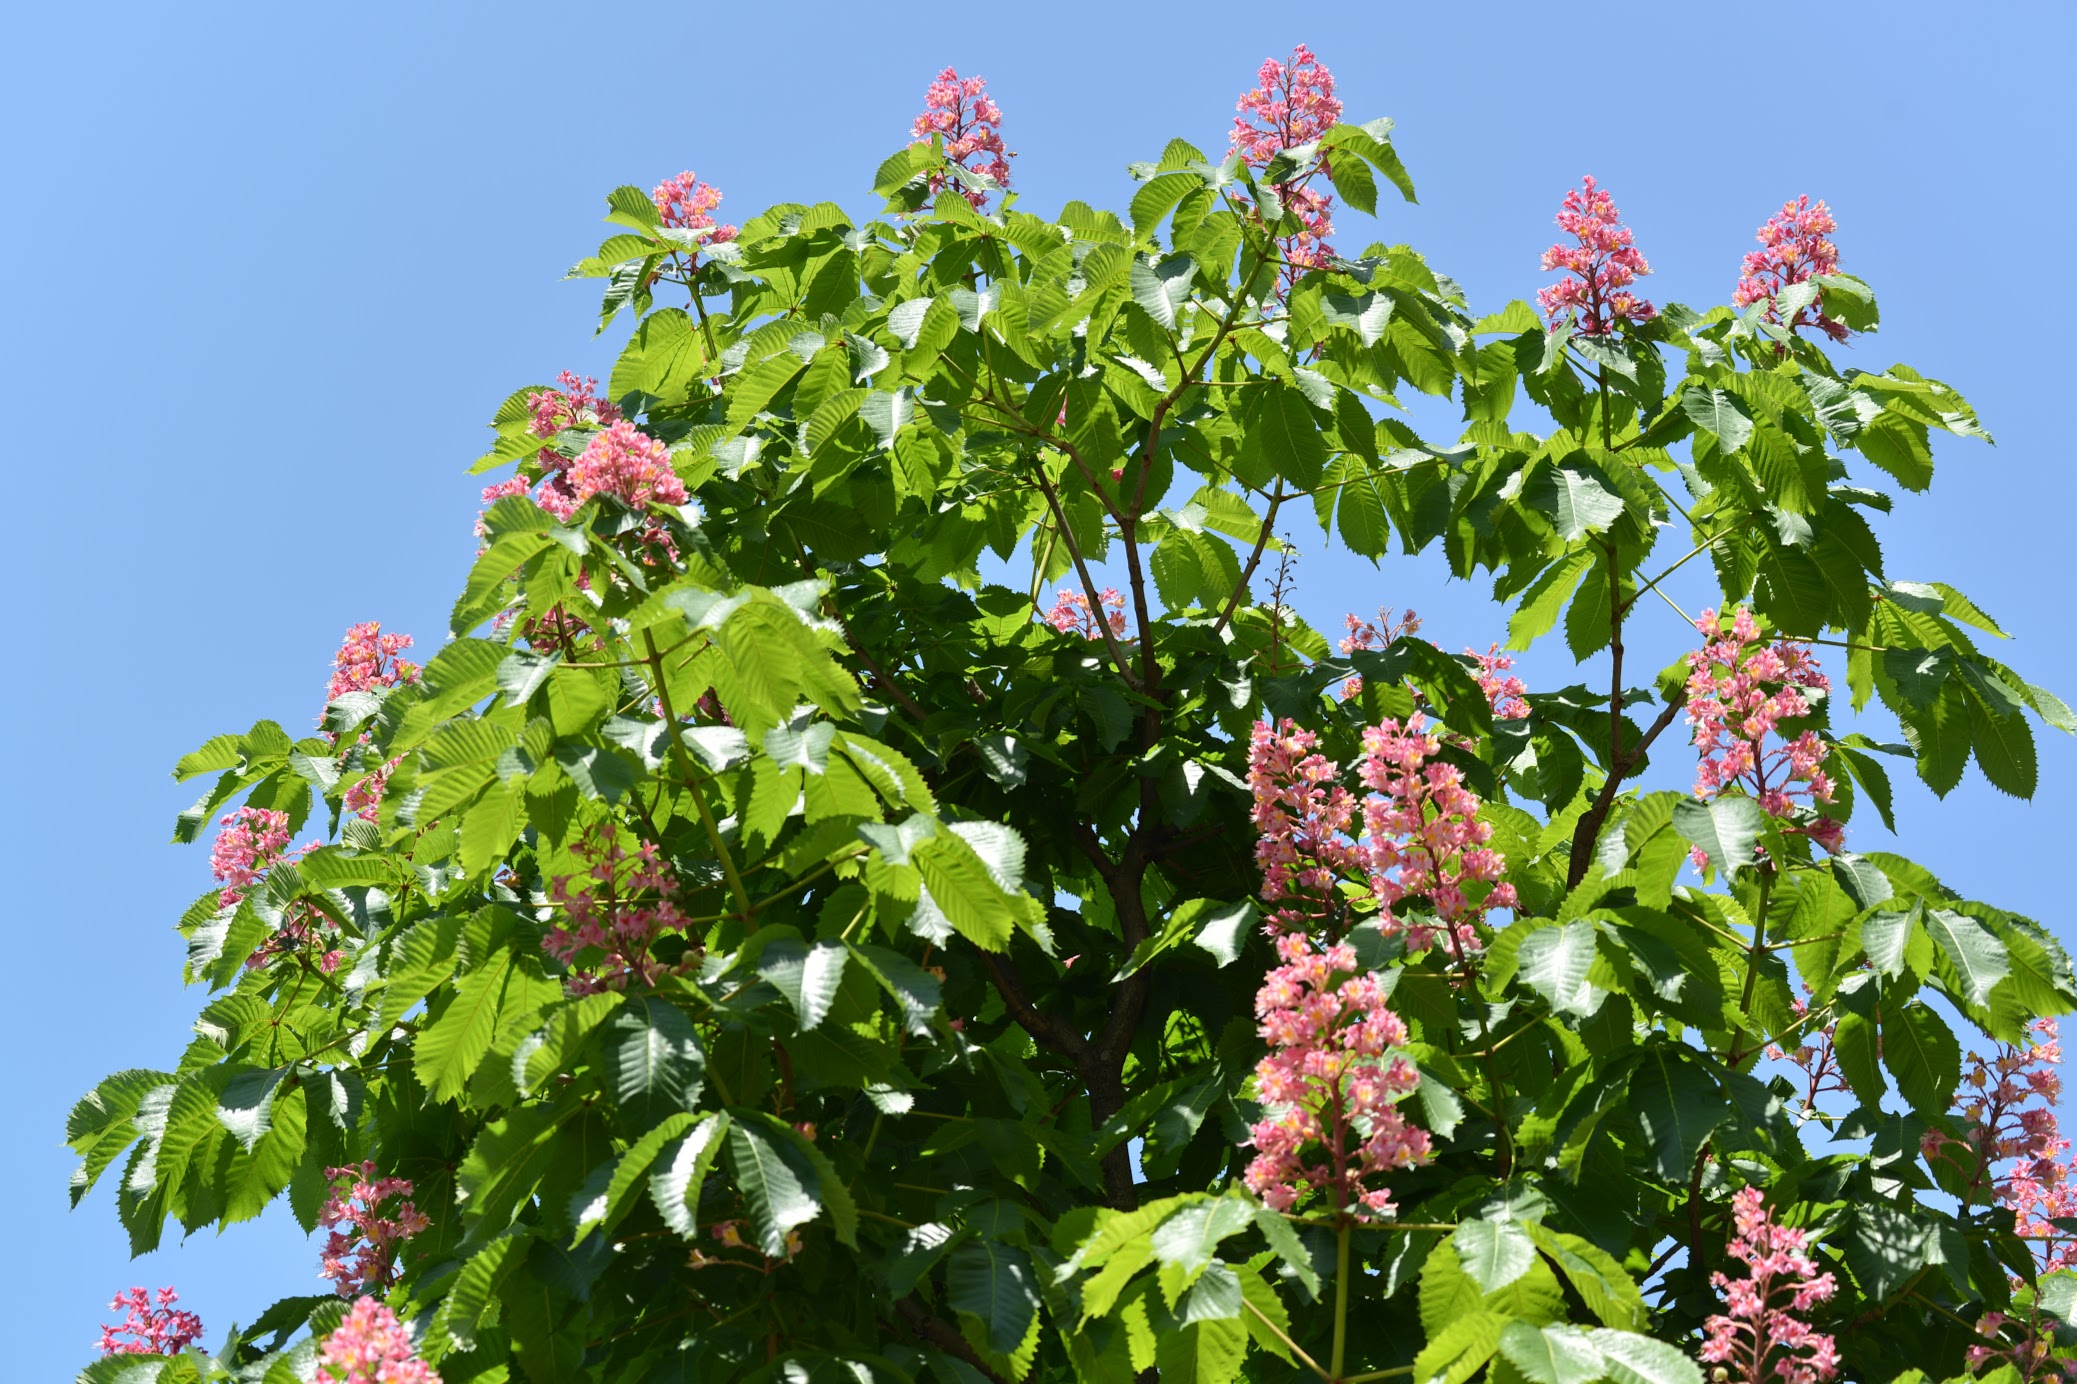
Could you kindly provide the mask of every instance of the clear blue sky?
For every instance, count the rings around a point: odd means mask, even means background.
[[[287,1212],[129,1264],[107,1192],[67,1215],[63,1112],[102,1073],[174,1058],[201,997],[180,992],[174,918],[208,881],[205,851],[164,844],[191,792],[166,776],[173,759],[214,732],[314,716],[340,632],[366,618],[436,643],[469,559],[483,421],[509,389],[571,367],[605,375],[614,340],[593,341],[596,286],[557,282],[599,240],[603,192],[691,168],[723,189],[735,219],[782,198],[858,203],[943,62],[992,80],[1028,209],[1129,198],[1123,167],[1178,134],[1214,146],[1260,58],[1306,40],[1334,69],[1351,118],[1391,114],[1424,204],[1386,209],[1381,235],[1413,242],[1490,307],[1533,290],[1556,201],[1584,171],[1611,187],[1655,268],[1652,296],[1706,305],[1726,299],[1754,227],[1789,195],[1831,200],[1845,267],[1877,286],[1887,325],[1852,351],[1868,369],[1902,359],[1963,389],[2000,441],[1947,446],[1932,499],[1905,503],[1885,534],[1892,576],[1954,581],[2017,634],[2006,660],[2077,701],[2066,601],[2072,481],[2061,320],[2072,298],[2070,4],[1832,4],[1798,13],[1740,5],[1377,4],[974,7],[904,25],[888,6],[26,6],[10,24],[0,355],[23,407],[14,446],[23,479],[3,555],[18,626],[50,635],[5,681],[7,918],[21,995],[7,1010],[0,1182],[13,1193],[11,1300],[20,1378],[60,1379],[85,1360],[109,1293],[134,1282],[178,1285],[211,1332],[318,1281]],[[2036,915],[2069,939],[2061,886],[2077,744],[2043,737],[2043,792],[2023,806],[1970,779],[1943,807],[1909,786],[1899,808],[1907,845],[1957,887]],[[1482,587],[1444,587],[1426,567],[1312,552],[1302,566],[1299,604],[1318,623],[1381,604],[1416,604],[1446,646],[1502,637]],[[1524,664],[1533,686],[1575,679],[1556,643]],[[1339,240],[1360,247],[1373,232],[1351,213]],[[1666,617],[1654,665],[1683,642]],[[1873,822],[1856,824],[1859,845],[1887,845]]]

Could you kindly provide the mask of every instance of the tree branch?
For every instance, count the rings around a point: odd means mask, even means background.
[[[1684,692],[1669,703],[1626,756],[1612,763],[1606,782],[1594,801],[1577,825],[1571,851],[1567,879],[1568,890],[1577,886],[1584,878],[1595,844],[1625,778],[1644,758],[1651,745],[1685,706],[1686,698]]]
[[[957,1329],[928,1311],[912,1297],[897,1300],[896,1310],[908,1327],[918,1338],[970,1366],[993,1384],[1010,1384],[1007,1380],[991,1368],[973,1349]]]

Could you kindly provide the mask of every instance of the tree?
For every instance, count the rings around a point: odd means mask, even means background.
[[[1784,207],[1728,309],[1655,308],[1634,290],[1647,267],[1604,188],[1569,194],[1541,299],[1482,315],[1407,246],[1335,252],[1332,197],[1372,213],[1381,181],[1413,197],[1386,122],[1343,124],[1328,74],[1305,50],[1264,66],[1223,162],[1177,140],[1136,176],[1128,217],[1071,202],[1050,222],[1015,205],[994,102],[947,69],[909,146],[878,170],[885,216],[860,224],[832,203],[778,206],[732,228],[692,175],[609,195],[614,234],[573,272],[606,281],[601,323],[634,319],[611,379],[519,389],[496,411],[480,551],[442,648],[419,669],[376,625],[351,631],[315,736],[264,722],[188,754],[177,776],[217,775],[177,835],[216,823],[212,888],[183,917],[188,977],[211,995],[177,1062],[108,1077],[72,1113],[76,1200],[112,1170],[131,1243],[255,1217],[285,1191],[337,1292],[282,1300],[208,1356],[136,1297],[138,1349],[91,1366],[88,1379],[408,1379],[1195,1379],[1698,1380],[1698,1354],[1762,1378],[1955,1373],[1994,1357],[2043,1370],[2069,1299],[2043,1018],[2077,1007],[2069,961],[2038,923],[1955,895],[1903,856],[1845,849],[1854,812],[1890,819],[1889,754],[1945,794],[1972,758],[1999,789],[2034,791],[2033,717],[2070,731],[2071,712],[1978,647],[2003,631],[1954,588],[1890,579],[1873,529],[1890,484],[1927,487],[1933,434],[1984,435],[1959,393],[1908,368],[1841,370],[1810,337],[1875,330],[1873,293],[1838,268],[1823,204]],[[1398,628],[1356,625],[1339,652],[1266,582],[1296,513],[1366,557],[1437,552],[1459,578],[1489,573],[1517,649],[1558,628],[1582,663],[1609,652],[1607,686],[1538,691]],[[1669,572],[1706,555],[1723,591],[1690,660],[1644,678],[1624,663],[1626,628]],[[1909,746],[1834,733],[1817,648],[1842,651],[1848,699],[1893,710]],[[1635,781],[1678,723],[1703,752],[1695,793],[1641,792]],[[1436,447],[1385,411],[1407,389],[1462,403],[1462,438]],[[1965,1065],[1957,1026],[2003,1048]],[[1774,1357],[1752,1324],[1793,1323]]]

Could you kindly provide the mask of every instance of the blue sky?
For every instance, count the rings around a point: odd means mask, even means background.
[[[1336,73],[1351,118],[1391,114],[1423,204],[1344,218],[1340,241],[1410,240],[1487,308],[1532,291],[1557,200],[1586,171],[1610,186],[1655,268],[1651,296],[1705,306],[1726,299],[1753,230],[1784,198],[1807,192],[1832,202],[1845,266],[1877,287],[1886,326],[1851,352],[1865,369],[1903,360],[1964,390],[2000,442],[1948,444],[1931,498],[1907,500],[1883,534],[1892,577],[1955,582],[2018,636],[2001,655],[2035,680],[2077,697],[2062,581],[2073,487],[2054,322],[2071,298],[2070,5],[1833,4],[1796,15],[1744,5],[1314,5],[1157,7],[1064,3],[901,22],[885,7],[465,5],[42,7],[15,16],[6,126],[0,362],[25,402],[16,433],[21,501],[1,556],[23,625],[53,636],[0,685],[10,787],[1,806],[21,999],[6,1008],[4,1184],[15,1190],[14,1357],[24,1377],[61,1378],[87,1358],[106,1297],[132,1282],[175,1283],[216,1334],[283,1294],[315,1289],[314,1258],[282,1208],[221,1238],[208,1233],[132,1267],[106,1192],[68,1216],[61,1125],[70,1101],[106,1071],[173,1059],[201,998],[180,992],[174,918],[208,881],[205,852],[164,844],[191,791],[166,777],[173,759],[214,732],[316,715],[331,650],[356,619],[417,633],[430,652],[470,559],[483,421],[510,389],[571,367],[605,376],[616,338],[594,339],[596,287],[557,280],[597,243],[604,191],[692,169],[724,190],[731,220],[781,199],[858,204],[944,62],[991,79],[1027,209],[1049,213],[1070,197],[1123,206],[1126,165],[1178,134],[1213,147],[1261,57],[1308,41]],[[1970,777],[1944,805],[1908,785],[1898,807],[1907,847],[1961,890],[2034,914],[2069,939],[2057,878],[2077,746],[2045,732],[2040,796],[2019,805]],[[1298,603],[1317,624],[1383,604],[1416,606],[1445,646],[1504,637],[1483,586],[1444,585],[1430,566],[1389,559],[1381,571],[1314,545],[1299,568]],[[1523,662],[1532,686],[1577,680],[1556,643]],[[1644,639],[1653,668],[1686,642],[1668,615]]]

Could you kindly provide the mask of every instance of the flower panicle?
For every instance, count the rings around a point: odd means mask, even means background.
[[[1631,284],[1652,272],[1608,191],[1589,174],[1579,187],[1567,191],[1555,221],[1570,240],[1556,242],[1543,252],[1541,265],[1544,270],[1561,269],[1567,276],[1537,291],[1537,299],[1553,329],[1568,320],[1579,336],[1602,336],[1614,333],[1620,324],[1643,324],[1659,315],[1656,306],[1631,291]]]

